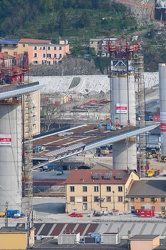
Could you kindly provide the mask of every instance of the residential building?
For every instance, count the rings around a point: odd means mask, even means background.
[[[9,55],[14,56],[17,54],[23,54],[24,52],[28,52],[29,62],[31,64],[55,64],[62,61],[63,58],[68,54],[69,54],[69,44],[67,40],[60,40],[59,44],[52,44],[50,40],[34,39],[29,39],[24,38],[20,39],[0,39],[0,44],[1,52]]]
[[[28,50],[29,58],[29,63],[32,64],[43,64],[52,65],[62,61],[62,60],[69,52],[69,45],[67,41],[66,42],[62,42],[62,40],[60,44],[29,44]]]
[[[165,183],[166,183],[164,178],[159,177],[157,178],[148,179],[144,180],[134,181],[126,197],[128,201],[129,210],[142,209],[152,209],[158,212],[165,211],[166,211],[166,187]]]
[[[90,48],[93,48],[95,51],[97,55],[100,50],[101,52],[102,39],[90,39]]]
[[[93,170],[89,169],[87,170],[82,169],[78,170],[72,170],[69,176],[66,181],[66,212],[69,212],[73,210],[77,210],[81,211],[84,210],[95,211],[93,210],[100,211],[113,211],[111,210],[128,211],[128,205],[126,202],[126,196],[131,187],[134,180],[139,180],[139,178],[135,172],[130,173],[125,170]]]
[[[13,56],[17,54],[21,54],[28,51],[29,44],[51,44],[51,40],[33,39],[29,39],[23,38],[21,39],[0,39],[0,44],[1,52],[4,53],[8,54]]]
[[[116,43],[117,39],[118,38],[104,38],[102,39],[90,39],[90,48],[94,48],[95,51],[97,55],[98,55],[102,57],[107,57],[109,55],[108,52],[108,42],[109,42],[114,45]]]

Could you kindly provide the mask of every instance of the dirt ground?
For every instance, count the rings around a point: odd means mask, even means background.
[[[75,161],[81,161],[81,160],[86,164],[84,165],[90,166],[94,169],[102,169],[100,168],[108,169],[112,169],[112,158],[111,156],[105,157],[94,157],[94,154],[88,154],[88,153],[84,156],[80,155],[76,157],[75,156]],[[154,159],[147,159],[148,162],[150,162],[150,169],[155,169],[160,170],[161,173],[161,175],[164,170],[166,171],[166,163],[160,162],[158,162],[156,158],[152,158]]]
[[[148,160],[150,163],[150,169],[156,169],[161,170],[161,174],[165,169],[166,172],[166,163],[160,162],[156,160],[158,159],[155,158],[153,159],[148,159]]]

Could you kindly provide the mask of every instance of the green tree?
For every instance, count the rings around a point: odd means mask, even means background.
[[[58,27],[59,35],[63,36],[64,34],[65,28],[67,21],[65,12],[64,8],[61,8],[59,12],[58,21]]]
[[[82,28],[86,27],[90,25],[90,19],[87,13],[87,11],[83,11],[83,12],[80,18],[79,23],[79,27]]]

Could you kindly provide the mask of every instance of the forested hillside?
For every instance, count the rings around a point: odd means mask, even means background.
[[[137,25],[136,21],[131,13],[127,8],[127,7],[114,1],[106,0],[25,0],[0,0],[0,36],[5,37],[18,38],[22,37],[49,38],[55,40],[60,38],[67,38],[72,43],[86,43],[89,39],[103,36],[113,36],[127,31],[131,32],[137,29]]]
[[[5,38],[28,38],[51,39],[53,43],[59,43],[59,38],[68,40],[70,44],[70,48],[72,53],[72,57],[83,58],[86,53],[90,53],[89,61],[93,60],[97,68],[102,73],[106,72],[107,62],[107,58],[102,58],[96,57],[93,51],[87,51],[89,44],[89,39],[92,38],[115,37],[131,40],[133,35],[138,35],[138,36],[143,48],[145,56],[145,71],[157,71],[159,62],[165,62],[166,54],[165,46],[166,46],[165,34],[166,36],[165,25],[159,33],[155,23],[156,22],[144,22],[140,24],[141,15],[137,13],[143,13],[143,7],[137,7],[137,12],[129,5],[124,5],[115,0],[0,0],[0,37]],[[142,15],[142,20],[150,20],[150,15],[149,18]]]

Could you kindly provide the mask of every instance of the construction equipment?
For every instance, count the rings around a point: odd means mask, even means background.
[[[146,171],[147,177],[153,177],[155,174],[155,170],[151,169],[150,169]]]
[[[155,149],[151,149],[149,150],[151,151],[147,152],[147,158],[150,159],[154,158],[158,158],[158,157],[160,154],[160,152]]]
[[[166,211],[161,211],[159,215],[160,218],[166,218]]]
[[[5,217],[5,214],[7,213],[3,212],[0,212],[0,217]]]
[[[149,177],[154,177],[159,175],[160,174],[160,170],[154,169],[148,169],[146,172],[146,176]]]
[[[105,156],[109,154],[109,150],[107,146],[102,146],[101,149],[101,153],[104,157]]]
[[[161,158],[161,160],[160,161],[165,163],[166,161],[166,155],[162,155]]]

